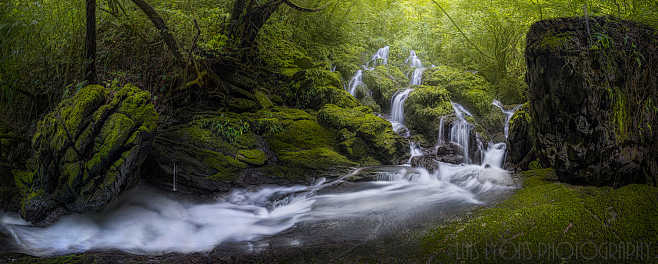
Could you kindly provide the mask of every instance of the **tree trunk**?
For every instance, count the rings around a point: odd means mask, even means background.
[[[96,0],[86,0],[86,44],[85,67],[85,79],[88,84],[93,84],[97,83],[97,76],[95,64],[96,64]]]
[[[284,4],[295,10],[303,12],[318,12],[324,10],[329,4],[319,8],[308,8],[300,6],[289,0],[271,0],[259,5],[257,0],[235,0],[231,13],[230,22],[227,31],[227,35],[230,41],[229,48],[237,50],[240,58],[244,61],[256,58],[251,52],[256,48],[256,39],[261,29],[276,10],[283,4]]]
[[[143,0],[132,0],[147,16],[159,31],[161,36],[165,42],[173,56],[175,60],[178,65],[183,65],[183,61],[184,61],[180,52],[176,41],[169,30],[161,16],[156,12],[154,8]],[[238,0],[236,1],[240,2],[243,0]]]

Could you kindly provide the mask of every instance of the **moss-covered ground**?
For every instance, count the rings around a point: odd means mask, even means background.
[[[426,234],[422,239],[423,256],[433,263],[448,263],[458,261],[466,263],[519,262],[537,261],[546,263],[561,262],[571,263],[628,262],[655,262],[658,255],[658,188],[645,185],[630,185],[617,189],[606,187],[590,187],[574,186],[557,182],[552,169],[541,169],[523,172],[523,188],[508,199],[494,207],[480,210],[471,218],[442,225]]]

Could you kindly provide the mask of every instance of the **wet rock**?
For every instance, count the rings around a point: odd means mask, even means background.
[[[242,188],[254,185],[273,184],[280,185],[309,184],[319,177],[336,177],[344,175],[350,168],[359,165],[333,149],[336,145],[336,133],[316,123],[314,116],[302,110],[282,107],[271,107],[271,109],[250,113],[215,112],[194,114],[190,120],[164,128],[155,139],[153,150],[146,162],[143,173],[150,182],[166,190],[173,190],[174,174],[177,192],[201,194],[230,191],[234,187]]]
[[[658,172],[658,138],[656,126],[658,94],[657,57],[658,53],[656,31],[648,26],[609,17],[584,18],[580,17],[548,20],[535,23],[528,32],[526,49],[528,93],[533,130],[536,134],[535,140],[537,153],[540,159],[554,168],[560,180],[572,183],[617,186],[632,183],[645,183],[656,184]]]
[[[443,144],[438,146],[436,154],[436,159],[441,162],[455,164],[460,164],[464,162],[463,151],[461,147],[455,144],[451,143]]]
[[[430,173],[435,171],[438,167],[438,162],[433,155],[422,155],[424,156],[419,156],[411,158],[411,165],[416,168],[423,168],[427,169]]]
[[[507,159],[510,166],[524,170],[528,170],[528,164],[535,159],[534,153],[530,153],[533,151],[534,134],[531,130],[531,124],[532,120],[529,113],[529,104],[524,104],[513,116],[510,121],[509,130],[508,147],[509,145]]]
[[[151,101],[150,93],[128,84],[112,94],[105,87],[92,85],[82,89],[73,97],[62,101],[56,109],[44,117],[38,124],[32,143],[34,154],[28,165],[28,171],[15,171],[14,176],[23,198],[21,212],[22,218],[37,225],[51,224],[61,215],[69,213],[80,213],[101,209],[110,202],[116,199],[118,195],[139,181],[139,168],[150,149],[153,131],[156,127],[158,116]]]

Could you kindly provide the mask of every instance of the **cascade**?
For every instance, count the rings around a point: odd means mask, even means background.
[[[465,119],[464,115],[472,116],[472,114],[466,110],[463,106],[453,102],[451,102],[457,118],[453,123],[451,130],[451,142],[457,144],[462,147],[463,151],[464,159],[464,163],[468,164],[470,163],[469,152],[469,138],[471,126]]]
[[[423,65],[421,61],[414,50],[411,50],[410,52],[410,56],[406,59],[405,63],[410,65],[411,67],[416,68],[423,68]]]
[[[363,72],[362,70],[358,70],[351,80],[349,81],[348,88],[349,89],[348,92],[353,96],[355,96],[357,88],[360,86],[365,85],[362,80],[363,76]]]
[[[423,73],[425,70],[421,61],[416,54],[415,50],[411,50],[410,55],[405,62],[407,64],[414,68],[413,74],[412,75],[410,79],[410,85],[412,86],[417,85],[421,85],[422,83],[422,77]]]
[[[374,69],[374,67],[381,65],[387,65],[390,51],[390,47],[388,46],[384,46],[386,47],[381,48],[373,55],[371,59],[368,63],[367,66],[371,64],[373,68],[368,68],[370,69]],[[381,63],[379,63],[379,60],[381,60]]]
[[[505,110],[501,102],[497,100],[493,100],[492,104],[497,107],[506,115],[506,119],[504,128],[504,132],[505,138],[508,138],[509,132],[509,124],[511,119],[516,111],[518,111],[522,105],[515,106],[513,109],[509,110]]]
[[[393,125],[393,129],[397,132],[404,128],[404,104],[409,95],[414,89],[408,88],[401,92],[396,93],[393,98],[392,102],[391,113],[391,122]]]
[[[439,126],[439,130],[437,142],[437,146],[443,144],[444,142],[444,123],[445,117],[443,116],[441,116]]]

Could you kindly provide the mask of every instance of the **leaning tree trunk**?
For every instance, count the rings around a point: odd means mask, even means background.
[[[243,61],[247,61],[257,57],[252,54],[257,45],[256,40],[261,29],[276,10],[283,4],[284,4],[295,10],[303,12],[317,12],[325,9],[329,4],[319,8],[308,8],[300,6],[289,0],[271,0],[263,4],[257,5],[258,0],[235,0],[231,13],[230,22],[228,26],[227,33],[230,43],[229,47],[236,50]]]
[[[159,31],[161,36],[165,42],[174,57],[175,61],[178,65],[183,65],[183,58],[180,52],[176,41],[172,35],[164,21],[160,15],[156,12],[154,8],[143,0],[132,0],[147,16]],[[243,0],[238,0],[236,1],[240,2]]]
[[[86,0],[86,36],[85,73],[85,79],[87,83],[92,84],[97,83],[97,76],[95,64],[96,64],[96,0]]]

